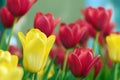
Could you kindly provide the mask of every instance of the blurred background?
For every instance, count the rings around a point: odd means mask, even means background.
[[[25,33],[28,29],[33,27],[34,19],[36,12],[41,12],[46,13],[50,12],[51,13],[56,17],[54,18],[61,17],[61,22],[65,22],[69,24],[70,22],[74,22],[76,20],[80,18],[84,18],[82,17],[82,13],[81,12],[79,12],[87,6],[94,6],[92,7],[104,6],[104,7],[109,9],[111,8],[113,10],[112,21],[116,23],[116,27],[115,31],[120,31],[120,9],[119,11],[120,5],[120,0],[38,0],[37,2],[23,18],[22,16],[22,18],[19,22],[14,29],[15,29],[14,32],[15,33],[14,36],[16,36],[17,32],[20,31],[24,32]],[[2,6],[6,5],[6,0],[0,0],[0,7],[2,7]],[[0,21],[0,37],[1,35],[4,30],[4,29],[2,25]],[[14,44],[15,42],[13,37],[13,40],[10,41],[13,41]],[[56,30],[58,30],[59,25],[58,25]]]

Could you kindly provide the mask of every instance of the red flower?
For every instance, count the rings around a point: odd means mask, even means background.
[[[80,48],[76,48],[74,52],[70,55],[69,60],[70,67],[71,71],[72,72],[74,76],[79,77],[86,77],[90,71],[93,66],[100,60],[100,56],[99,55],[96,57],[94,57],[94,55],[91,49]]]
[[[7,0],[7,6],[10,11],[14,16],[18,17],[19,16],[23,16],[26,12],[27,14],[27,12],[37,0]]]
[[[80,39],[81,40],[85,33],[87,28],[85,27],[81,27],[77,24],[71,24],[67,26],[65,23],[62,23],[60,26],[59,36],[61,41],[64,46],[64,47],[69,48],[74,47],[78,42],[79,44]]]
[[[55,47],[57,48],[52,49],[50,53],[50,57],[53,58],[55,57],[55,64],[57,64],[61,66],[62,67],[64,63],[65,54],[65,50],[59,47]]]
[[[86,37],[89,36],[95,37],[96,35],[96,31],[91,24],[90,24],[85,20],[78,20],[74,23],[76,23],[83,27],[87,27],[88,31],[88,35],[87,33]]]
[[[9,48],[9,50],[8,50],[11,54],[16,55],[17,55],[20,60],[22,58],[22,56],[21,52],[19,48],[13,45],[10,45]]]
[[[109,23],[111,18],[112,10],[105,10],[105,8],[101,7],[95,8],[89,7],[87,8],[83,11],[83,15],[84,14],[86,20],[91,24],[92,24],[95,29],[99,31],[99,30],[103,30],[106,25],[108,25],[108,23]]]
[[[46,34],[47,36],[51,35],[54,29],[60,20],[60,18],[54,19],[54,16],[50,13],[49,13],[45,15],[43,13],[39,12],[38,12],[35,17],[34,24],[34,28],[36,28],[40,30]]]
[[[3,23],[4,27],[9,28],[11,28],[13,24],[14,20],[14,16],[11,14],[7,8],[8,7],[2,7],[1,12],[0,10],[0,15],[2,23]]]
[[[94,77],[98,77],[97,76],[102,68],[103,65],[101,60],[98,60],[100,61],[96,63],[94,67],[94,72],[95,70],[94,74]]]

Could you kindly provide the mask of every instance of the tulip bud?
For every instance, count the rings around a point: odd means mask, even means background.
[[[42,14],[44,13],[38,12],[35,17],[34,24],[34,28],[36,28],[43,32],[44,33],[48,36],[51,35],[54,29],[60,20],[60,18],[54,19],[54,16],[50,13],[45,14],[47,15]]]
[[[91,24],[92,24],[94,28],[98,31],[100,31],[104,29],[105,27],[110,21],[112,13],[112,10],[105,10],[105,8],[101,7],[95,8],[91,7],[87,7],[89,8],[86,8],[83,12],[84,15],[86,20]]]
[[[78,42],[79,44],[79,42],[82,38],[83,37],[86,30],[86,27],[81,27],[77,24],[72,24],[71,26],[71,24],[67,26],[65,23],[62,23],[60,26],[59,36],[61,41],[65,48],[69,48],[74,47]]]
[[[91,49],[81,48],[76,48],[72,54],[70,55],[69,60],[70,67],[71,71],[72,72],[74,76],[79,77],[86,77],[90,71],[93,66],[100,60],[100,56],[99,55],[96,57],[95,58]]]
[[[2,7],[1,12],[0,10],[0,15],[2,23],[3,23],[4,27],[9,28],[11,28],[13,24],[14,20],[14,16],[11,14],[7,8],[8,7]]]
[[[28,11],[37,0],[7,0],[7,6],[10,11],[15,17],[22,16],[26,13],[28,12]]]
[[[14,55],[17,55],[20,60],[22,57],[22,56],[21,52],[19,48],[13,45],[10,45],[9,48],[9,52]]]

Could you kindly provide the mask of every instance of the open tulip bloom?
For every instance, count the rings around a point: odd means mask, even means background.
[[[57,16],[58,18],[54,17],[53,13],[50,12],[46,13],[39,11],[34,15],[32,28],[27,29],[25,34],[20,29],[17,34],[18,38],[15,37],[16,43],[15,45],[10,43],[13,39],[12,38],[13,33],[17,26],[16,25],[22,17],[26,14],[37,1],[38,0],[6,0],[6,6],[0,8],[0,20],[5,30],[3,31],[0,30],[0,80],[120,80],[120,44],[120,32],[117,32],[113,31],[115,27],[115,23],[112,22],[111,19],[113,11],[112,9],[106,9],[103,7],[97,7],[99,8],[91,7],[87,7],[81,11],[84,17],[83,16],[84,19],[79,18],[79,17],[74,21],[70,23],[59,21],[65,19],[59,18],[62,16]],[[90,43],[90,46],[92,43],[92,47],[88,47]],[[58,30],[54,29],[59,26]],[[93,42],[90,41],[93,40]]]

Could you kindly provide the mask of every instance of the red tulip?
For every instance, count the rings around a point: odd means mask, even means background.
[[[9,50],[8,50],[11,54],[16,55],[18,56],[19,60],[23,57],[22,56],[21,52],[19,48],[13,45],[10,45],[9,48]]]
[[[94,67],[94,77],[98,77],[97,76],[102,68],[103,65],[101,60],[98,60],[100,61],[96,63]]]
[[[60,20],[60,18],[54,19],[54,16],[50,13],[49,13],[45,15],[43,13],[39,12],[38,12],[35,17],[34,24],[34,28],[36,28],[40,30],[46,34],[47,36],[51,35],[54,29]]]
[[[1,12],[0,10],[0,15],[2,23],[3,23],[4,27],[9,28],[11,28],[13,24],[14,20],[14,16],[11,14],[7,8],[8,7],[2,7]]]
[[[83,27],[81,27],[77,24],[71,24],[67,26],[65,23],[62,23],[60,26],[59,36],[61,41],[64,46],[64,47],[69,48],[74,47],[78,42],[79,44],[80,39],[81,40],[85,33],[87,28]]]
[[[37,0],[7,0],[7,6],[10,11],[15,17],[22,16],[26,13],[28,12],[28,11]]]
[[[104,29],[104,28],[110,21],[112,13],[112,10],[106,10],[105,8],[101,7],[95,8],[91,7],[87,7],[89,8],[86,8],[83,12],[84,15],[86,20],[91,24],[92,24],[95,29],[99,31]]]
[[[113,23],[108,23],[110,24],[106,25],[104,29],[100,32],[99,37],[98,39],[100,44],[103,45],[105,44],[105,40],[106,36],[108,36],[111,32],[112,34],[113,29],[115,28],[115,24]]]
[[[53,58],[55,57],[55,64],[57,64],[61,66],[62,67],[64,63],[65,54],[65,50],[59,47],[55,47],[57,48],[52,49],[50,53],[50,57]]]
[[[79,77],[86,77],[90,71],[93,66],[97,63],[98,63],[99,59],[100,61],[100,56],[99,55],[96,57],[94,57],[94,55],[91,49],[81,48],[76,48],[74,52],[70,55],[69,60],[70,67],[71,71],[72,72],[74,76]]]
[[[91,24],[90,24],[85,20],[78,20],[74,23],[76,23],[83,27],[87,27],[88,33],[86,36],[90,36],[89,35],[93,37],[97,36],[96,35],[96,31]]]

